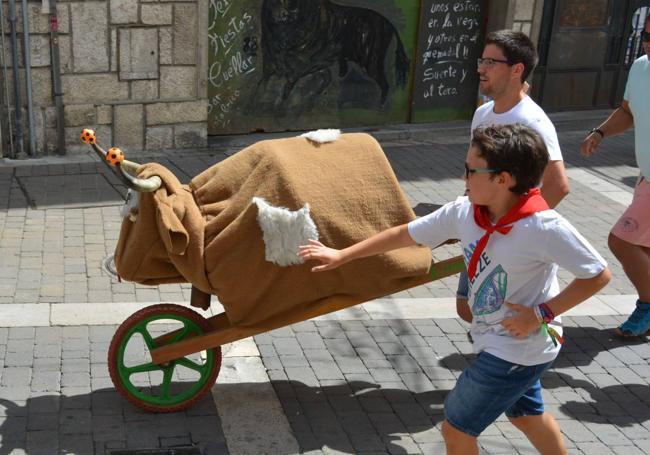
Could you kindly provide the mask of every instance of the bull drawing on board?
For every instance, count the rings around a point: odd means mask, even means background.
[[[350,62],[356,64],[363,74],[374,81],[380,90],[379,106],[384,107],[390,87],[385,69],[385,61],[391,42],[395,39],[395,83],[402,88],[406,85],[410,62],[398,33],[392,23],[382,15],[370,9],[338,5],[328,0],[263,0],[261,18],[262,34],[263,74],[254,100],[258,100],[270,91],[279,92],[273,101],[274,107],[285,106],[293,91],[301,84],[300,99],[310,101],[322,94],[333,80],[329,68],[338,63],[340,79],[348,75]],[[277,77],[276,90],[268,90],[269,81]]]

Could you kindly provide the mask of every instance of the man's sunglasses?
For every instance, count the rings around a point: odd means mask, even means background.
[[[500,171],[496,169],[484,168],[469,168],[469,167],[466,162],[465,164],[464,162],[465,178],[469,180],[469,176],[473,174],[480,173],[498,173],[502,171]]]
[[[641,34],[641,41],[646,41],[644,42],[650,41],[650,32],[644,31],[642,31]]]

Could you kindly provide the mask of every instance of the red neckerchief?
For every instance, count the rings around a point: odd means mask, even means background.
[[[468,275],[471,281],[475,274],[479,259],[487,244],[492,233],[497,232],[503,235],[509,233],[512,228],[512,224],[537,212],[548,210],[549,207],[543,198],[539,189],[537,188],[531,190],[525,195],[503,216],[493,225],[490,220],[488,211],[486,206],[473,205],[474,215],[474,219],[477,225],[487,231],[479,241],[471,257],[468,267]]]

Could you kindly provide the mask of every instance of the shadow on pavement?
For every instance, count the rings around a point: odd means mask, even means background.
[[[213,401],[209,395],[185,412],[170,414],[154,414],[143,411],[131,405],[113,389],[102,389],[86,394],[67,396],[55,394],[39,396],[16,402],[0,397],[0,455],[8,455],[16,452],[31,455],[49,455],[73,453],[103,455],[119,449],[154,449],[188,447],[192,446],[200,449],[202,454],[228,454],[221,430],[221,424]],[[149,453],[154,454],[167,452],[155,451]]]
[[[271,381],[302,451],[321,450],[325,447],[344,453],[374,452],[399,454],[408,453],[400,443],[400,435],[418,433],[421,439],[415,442],[439,445],[440,449],[431,453],[443,453],[443,443],[437,426],[443,421],[443,402],[449,390],[438,390],[413,393],[408,390],[382,387],[376,384],[363,381],[342,382],[335,385],[316,387],[309,386],[298,381],[277,380]]]
[[[642,345],[648,342],[643,339],[621,340],[613,336],[610,329],[602,329],[594,327],[564,327],[564,336],[566,343],[550,370],[542,378],[543,389],[551,392],[555,391],[568,392],[570,397],[574,393],[576,398],[564,402],[560,400],[559,409],[570,418],[583,422],[608,423],[618,426],[627,426],[650,421],[650,388],[647,383],[623,383],[601,386],[590,380],[589,375],[593,374],[597,377],[609,376],[601,379],[611,382],[619,382],[607,373],[613,368],[627,369],[627,365],[616,361],[616,350],[625,350],[632,346]],[[462,371],[466,365],[473,361],[475,355],[452,354],[441,359],[441,364],[452,370]],[[606,352],[608,365],[621,364],[615,367],[600,366],[597,359]],[[588,366],[594,366],[594,373],[589,372]],[[573,374],[565,370],[573,370]],[[633,373],[630,378],[636,377]]]

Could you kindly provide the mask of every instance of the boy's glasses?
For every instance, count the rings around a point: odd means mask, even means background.
[[[465,174],[465,178],[468,179],[470,175],[478,173],[496,173],[500,172],[500,171],[496,169],[486,168],[469,168],[469,167],[466,162],[464,165]]]
[[[650,41],[650,32],[644,31],[642,31],[641,34],[641,41],[647,42]]]
[[[490,68],[494,66],[498,63],[503,63],[508,65],[512,65],[511,61],[498,59],[488,58],[479,58],[478,57],[477,62],[478,67],[485,66],[485,67]]]

